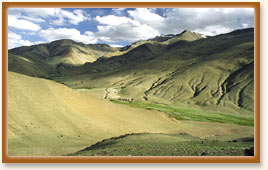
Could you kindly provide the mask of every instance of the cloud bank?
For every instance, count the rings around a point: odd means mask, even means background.
[[[41,41],[48,42],[60,39],[71,39],[85,43],[104,43],[120,45],[143,39],[148,39],[163,34],[177,34],[186,29],[208,35],[215,35],[229,32],[233,30],[246,28],[254,26],[254,8],[137,8],[131,9],[125,8],[103,9],[101,13],[95,12],[99,10],[82,8],[80,9],[42,8],[12,8],[8,10],[9,45],[10,48],[22,45],[31,45]]]

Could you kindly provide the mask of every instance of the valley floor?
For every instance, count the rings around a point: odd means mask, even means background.
[[[73,155],[189,155],[223,155],[227,156],[234,155],[245,155],[251,153],[254,145],[254,129],[253,118],[251,117],[229,115],[224,113],[217,117],[215,113],[207,113],[199,110],[188,110],[170,107],[157,104],[141,103],[129,101],[111,100],[100,99],[89,92],[91,90],[75,90],[59,83],[44,79],[31,77],[11,72],[8,72],[8,156],[50,156]],[[115,93],[113,90],[109,89],[108,93]],[[105,88],[102,95],[105,99]]]

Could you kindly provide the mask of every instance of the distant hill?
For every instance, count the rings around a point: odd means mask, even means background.
[[[9,50],[9,53],[24,56],[22,57],[30,58],[34,57],[39,59],[49,64],[56,65],[60,63],[63,63],[73,65],[81,65],[87,62],[91,62],[95,61],[100,57],[101,57],[107,53],[116,51],[118,49],[105,44],[85,44],[77,42],[67,39],[62,39],[64,40],[59,40],[44,44],[35,45],[27,47],[20,47]]]
[[[169,50],[172,46],[177,45],[177,46],[183,44],[187,42],[194,41],[205,37],[201,34],[200,34],[185,30],[181,33],[176,35],[158,36],[152,39],[147,40],[143,40],[135,42],[127,46],[123,47],[118,51],[114,53],[109,53],[110,57],[104,57],[100,59],[93,63],[87,63],[79,67],[74,67],[73,69],[66,71],[70,74],[78,74],[90,72],[103,72],[106,70],[112,70],[118,67],[127,65],[127,68],[130,65],[140,64],[142,62],[152,59],[161,54]]]
[[[85,44],[76,42],[72,40],[64,39],[63,40],[59,40],[49,43],[30,46],[25,46],[12,49],[9,50],[8,53],[10,61],[9,62],[9,70],[14,72],[21,73],[31,76],[42,77],[49,77],[48,74],[55,74],[59,73],[63,70],[75,66],[82,65],[88,62],[94,62],[99,58],[107,54],[119,50],[106,44]],[[17,62],[21,60],[23,62]]]
[[[122,55],[143,44],[148,43],[163,42],[158,40],[167,36],[160,36],[153,39],[138,41],[131,44],[125,47],[120,48],[112,47],[106,44],[86,44],[67,39],[58,40],[48,43],[41,44],[30,46],[24,46],[11,49],[8,51],[9,59],[9,71],[13,71],[18,73],[22,73],[26,75],[37,77],[43,77],[48,78],[52,75],[58,74],[67,69],[72,67],[94,62],[99,59],[103,59],[112,57]],[[197,34],[193,37],[183,33],[177,35],[169,36],[169,39],[189,39],[193,40],[203,38]]]

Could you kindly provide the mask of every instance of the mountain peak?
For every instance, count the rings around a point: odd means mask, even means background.
[[[51,42],[49,43],[68,43],[66,42],[70,43],[77,42],[71,39],[59,39]]]
[[[189,30],[185,30],[183,31],[179,34],[175,35],[178,37],[183,37],[187,39],[190,37],[194,38],[194,41],[196,39],[207,38],[207,36],[206,35],[195,32]]]
[[[188,33],[195,33],[189,30],[185,30],[183,31],[179,34]]]

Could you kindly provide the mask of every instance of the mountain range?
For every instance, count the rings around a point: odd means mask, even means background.
[[[229,33],[213,36],[207,36],[186,30],[178,34],[161,35],[151,39],[138,41],[124,47],[114,47],[104,44],[85,44],[66,39],[30,46],[17,47],[8,51],[8,64],[9,130],[11,145],[14,149],[9,150],[11,154],[18,155],[16,149],[20,148],[19,154],[32,153],[30,146],[39,143],[48,147],[47,143],[63,141],[61,135],[66,136],[67,143],[59,143],[54,148],[57,152],[40,150],[36,154],[50,154],[54,155],[71,153],[104,139],[128,133],[185,133],[203,138],[221,135],[229,139],[234,135],[234,131],[242,132],[240,137],[252,136],[253,130],[250,126],[254,115],[254,28],[236,30]],[[55,138],[42,142],[35,128],[39,127]],[[54,131],[52,125],[56,124],[57,120],[48,120],[54,115],[62,121]],[[211,124],[204,124],[210,121],[220,123],[212,125],[220,128],[209,131]],[[31,141],[28,149],[23,149],[22,144]],[[138,107],[132,108],[128,111],[128,107],[119,105],[118,103]],[[141,122],[137,126],[130,120]],[[243,129],[247,129],[248,133],[242,135]],[[69,150],[63,151],[67,146],[71,146]],[[223,125],[227,121],[233,125]],[[33,137],[27,137],[26,133],[30,133]],[[171,119],[161,112],[168,113]],[[201,131],[194,132],[197,126]],[[16,117],[20,118],[21,122],[16,121]],[[20,135],[15,134],[22,129]],[[197,120],[204,121],[201,125]],[[151,117],[153,122],[149,125]],[[227,131],[218,130],[222,128]],[[189,119],[189,122],[182,122]],[[98,137],[99,133],[104,134]],[[73,136],[78,137],[78,141]]]

